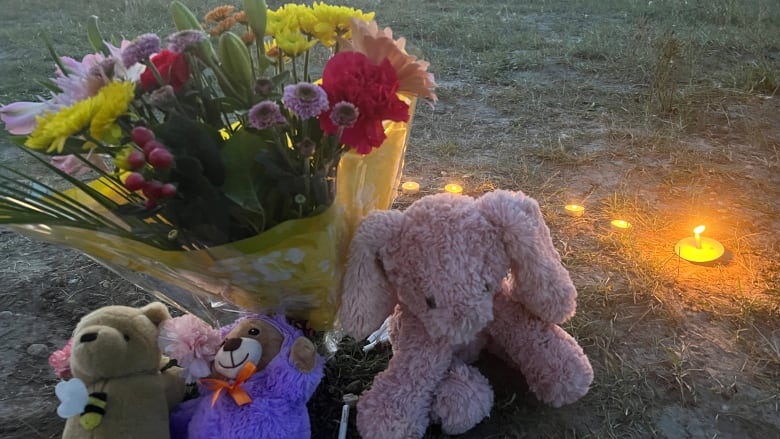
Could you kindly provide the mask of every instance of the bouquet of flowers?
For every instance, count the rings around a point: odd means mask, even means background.
[[[380,29],[369,12],[317,2],[310,6],[289,4],[270,11],[262,0],[244,0],[243,10],[221,5],[206,14],[203,24],[185,5],[175,0],[169,8],[178,31],[167,37],[167,48],[156,33],[111,43],[101,36],[95,16],[88,24],[88,36],[96,51],[80,60],[57,55],[51,43],[47,43],[58,67],[49,85],[51,98],[0,106],[0,117],[20,148],[57,174],[71,188],[58,190],[12,166],[0,166],[0,222],[26,234],[79,249],[138,284],[193,313],[221,300],[251,311],[283,311],[323,328],[331,323],[335,313],[344,254],[356,224],[369,210],[389,208],[397,189],[411,118],[417,98],[435,101],[433,76],[427,72],[428,64],[405,52],[405,39],[394,39],[390,28]],[[319,75],[312,74],[318,59],[324,64]],[[87,171],[96,177],[89,182],[79,176]]]

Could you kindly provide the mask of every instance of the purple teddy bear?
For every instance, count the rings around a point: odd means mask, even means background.
[[[213,375],[221,379],[204,380],[199,386],[201,397],[179,404],[170,415],[171,438],[176,439],[220,438],[225,439],[286,439],[307,438],[311,436],[310,422],[306,404],[323,377],[324,360],[318,355],[312,342],[298,329],[289,324],[284,316],[249,315],[222,329],[223,343],[216,355],[212,367]],[[250,362],[257,368],[252,374],[251,367]]]

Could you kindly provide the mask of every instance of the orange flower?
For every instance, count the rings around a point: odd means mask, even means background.
[[[223,6],[218,6],[206,13],[205,17],[204,17],[206,21],[214,21],[216,22],[221,21],[228,17],[234,10],[234,6],[230,5],[221,5]]]
[[[243,42],[247,45],[249,45],[254,42],[256,38],[254,33],[250,30],[244,32],[240,37]]]
[[[206,32],[212,36],[220,36],[225,32],[231,29],[238,22],[231,16],[224,19],[209,29],[206,29]]]
[[[247,16],[245,11],[240,11],[238,12],[237,12],[232,16],[238,23],[246,25],[248,24],[248,21]]]
[[[436,86],[432,73],[427,72],[429,63],[421,60],[417,60],[417,56],[409,55],[405,49],[405,38],[394,40],[392,36],[392,30],[388,27],[383,30],[379,30],[376,21],[367,22],[353,18],[351,21],[352,41],[341,40],[341,50],[359,52],[367,56],[372,63],[378,65],[385,59],[389,60],[395,71],[400,81],[399,92],[405,92],[436,102],[437,98],[433,90]]]

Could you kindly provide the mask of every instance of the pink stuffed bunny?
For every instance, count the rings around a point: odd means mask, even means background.
[[[405,211],[376,211],[368,215],[358,228],[350,248],[339,317],[347,333],[362,340],[392,313],[389,332],[394,354],[386,370],[379,374],[358,402],[357,427],[363,437],[375,439],[421,438],[431,422],[440,423],[445,434],[464,433],[490,414],[494,394],[486,378],[471,365],[487,342],[523,373],[532,391],[543,401],[556,407],[573,402],[586,394],[594,376],[589,361],[576,341],[557,325],[574,315],[576,291],[555,249],[536,201],[518,192],[496,191],[477,198],[446,194],[431,195],[418,200]]]

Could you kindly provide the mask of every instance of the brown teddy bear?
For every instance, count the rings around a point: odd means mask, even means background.
[[[169,409],[182,400],[184,395],[184,380],[175,373],[160,373],[162,357],[158,344],[159,325],[171,317],[163,303],[152,303],[143,307],[109,306],[98,309],[83,317],[74,330],[70,358],[70,367],[73,379],[59,384],[56,391],[62,402],[57,412],[67,419],[63,435],[63,439],[142,438],[169,438],[168,417]]]
[[[316,353],[315,345],[303,335],[302,331],[289,323],[283,315],[270,316],[251,314],[220,330],[224,341],[213,358],[212,378],[201,380],[200,397],[180,404],[171,414],[171,434],[173,438],[202,439],[212,438],[233,439],[302,439],[311,437],[310,422],[306,405],[324,375],[324,359]]]

